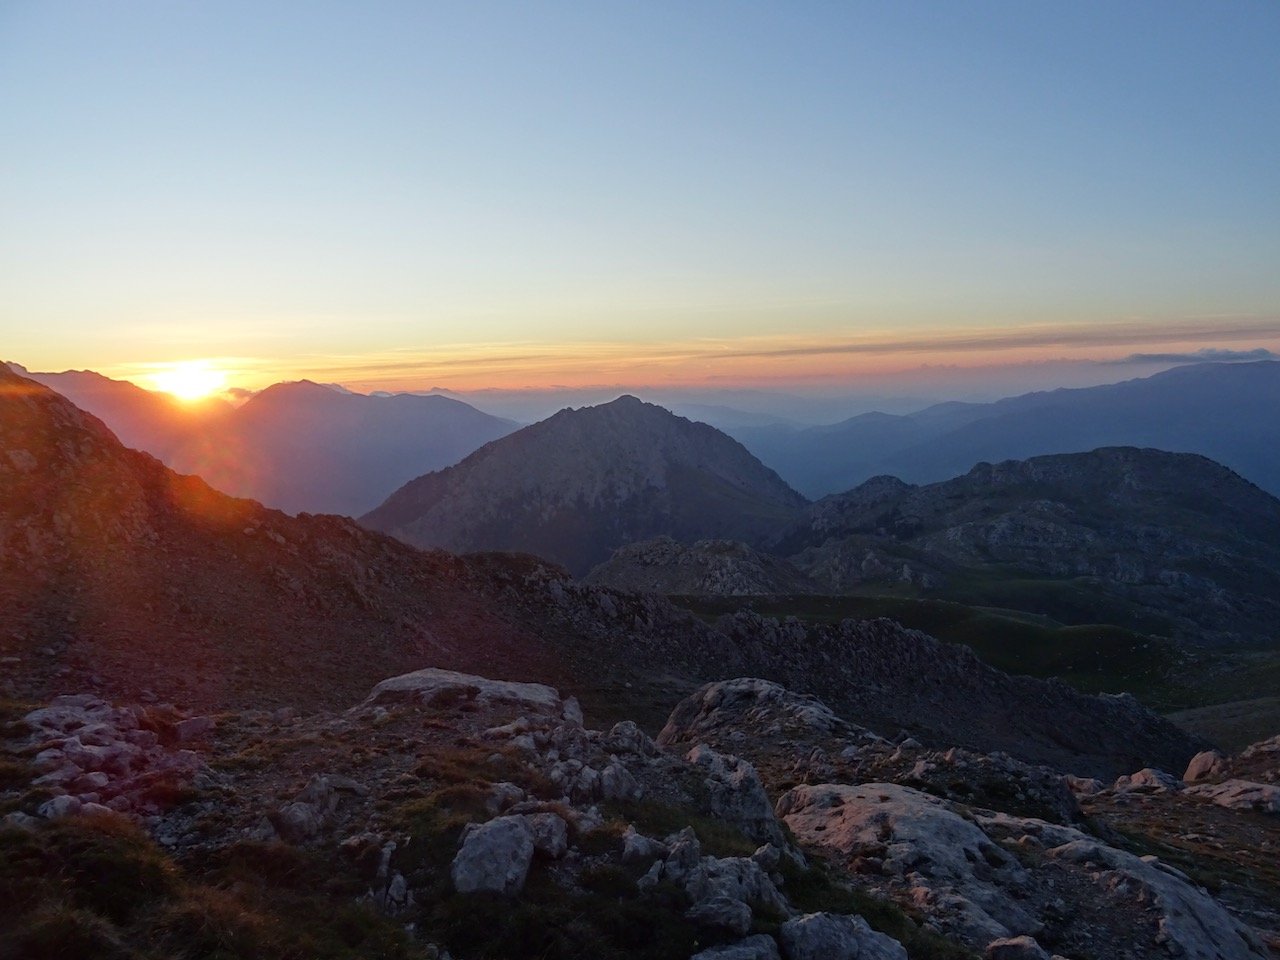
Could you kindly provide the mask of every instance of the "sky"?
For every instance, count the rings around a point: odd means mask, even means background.
[[[1280,348],[1280,5],[1270,0],[1215,2],[907,2],[293,3],[0,1],[0,353],[33,369],[90,368],[144,382],[181,362],[202,362],[242,388],[304,377],[365,389],[510,389],[611,384],[722,389],[905,389],[968,378],[994,392],[1015,381],[1124,379],[1125,358]]]

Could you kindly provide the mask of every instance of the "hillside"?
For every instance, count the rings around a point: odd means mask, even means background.
[[[783,559],[755,550],[739,542],[724,540],[702,540],[686,546],[666,537],[622,546],[605,562],[596,566],[583,578],[583,582],[615,589],[672,596],[726,597],[811,594],[821,592],[821,587]]]
[[[1149,377],[1103,386],[1039,392],[983,404],[943,403],[909,415],[869,413],[832,425],[812,428],[768,427],[732,428],[728,431],[802,493],[815,498],[839,492],[876,475],[889,474],[917,484],[940,481],[969,469],[973,464],[1123,445],[1201,454],[1221,463],[1274,494],[1280,494],[1280,361],[1206,363],[1172,369]]]
[[[665,534],[677,540],[734,539],[756,544],[779,533],[807,503],[739,444],[712,427],[677,417],[656,406],[625,396],[603,406],[569,409],[488,445],[455,466],[416,479],[394,493],[384,504],[362,518],[363,524],[423,547],[441,547],[456,551],[515,550],[537,554],[582,574],[624,544]]]
[[[774,544],[774,549],[833,592],[846,592],[873,583],[901,586],[970,603],[1026,609],[1068,622],[1113,623],[1180,639],[1273,641],[1280,603],[1280,501],[1224,467],[1200,456],[1130,448],[1106,448],[1088,452],[979,465],[950,481],[916,487],[891,478],[876,478],[845,494],[825,498],[812,506],[806,518]]]

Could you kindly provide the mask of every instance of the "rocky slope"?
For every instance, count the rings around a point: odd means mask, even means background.
[[[543,556],[582,575],[623,544],[665,534],[683,542],[718,537],[757,543],[778,533],[807,503],[737,443],[712,427],[679,418],[656,406],[625,396],[603,406],[564,410],[548,419],[488,445],[455,466],[411,481],[361,520],[368,527],[393,534],[414,545],[464,551],[494,549],[523,551]]]
[[[1213,960],[1266,960],[1278,917],[1263,906],[1275,879],[1248,859],[1253,898],[1215,897],[1184,871],[1154,856],[1141,830],[1124,840],[1111,825],[1135,825],[1100,803],[1080,810],[1092,797],[1151,797],[1152,771],[1106,786],[992,754],[889,741],[774,683],[746,677],[707,685],[677,707],[656,742],[630,721],[593,729],[575,700],[548,686],[426,668],[380,682],[347,709],[303,712],[244,710],[190,717],[163,705],[109,703],[89,695],[63,697],[13,717],[4,730],[0,802],[0,915],[5,959],[53,955],[274,957],[521,958],[855,960],[1088,957],[1092,960],[1152,960],[1172,955]],[[1188,823],[1203,808],[1240,823],[1223,857],[1274,849],[1280,824],[1162,787],[1177,803],[1164,809],[1167,824]]]
[[[689,545],[681,544],[667,536],[627,545],[616,550],[610,559],[592,569],[582,582],[621,590],[677,596],[753,596],[821,593],[822,588],[785,560],[753,549],[743,543],[724,540],[702,540]]]
[[[1280,614],[1280,501],[1220,465],[1199,456],[1133,448],[1104,448],[1092,452],[977,465],[967,475],[917,488],[892,478],[876,478],[846,494],[826,498],[812,506],[805,520],[778,541],[774,548],[835,593],[869,583],[907,583],[967,602],[1019,601],[1018,594],[997,584],[1036,580],[1081,585],[1096,622],[1114,622],[1188,640],[1272,640]],[[1020,600],[1036,612],[1054,614],[1051,588]]]

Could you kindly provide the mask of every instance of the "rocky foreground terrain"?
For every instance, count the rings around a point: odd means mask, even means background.
[[[641,957],[709,960],[883,958],[1264,958],[1278,954],[1280,740],[1258,745],[1234,757],[1201,753],[1182,777],[1148,768],[1106,783],[959,747],[930,748],[907,736],[892,742],[773,682],[743,678],[704,685],[678,705],[656,740],[628,720],[597,730],[574,700],[547,686],[426,669],[383,681],[345,710],[236,710],[193,717],[162,703],[109,703],[92,695],[67,695],[31,709],[8,707],[0,797],[0,916],[2,957]]]

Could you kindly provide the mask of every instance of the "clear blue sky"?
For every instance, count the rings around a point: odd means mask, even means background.
[[[440,378],[436,361],[502,354],[507,383],[559,377],[546,357],[677,357],[685,376],[705,367],[697,351],[856,342],[904,340],[915,352],[963,331],[1056,330],[1125,325],[1134,344],[1185,324],[1187,346],[1254,346],[1280,337],[1280,2],[1254,2],[390,3],[0,2],[0,325],[6,356],[38,367],[117,366],[195,357],[234,357],[255,372],[358,371],[412,371],[420,358],[428,384]],[[545,362],[520,367],[522,351]]]

